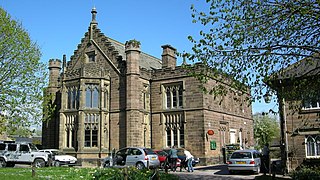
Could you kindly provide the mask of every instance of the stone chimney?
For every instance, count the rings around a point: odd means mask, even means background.
[[[163,70],[164,68],[168,68],[175,69],[176,65],[176,49],[173,47],[169,45],[164,45],[160,47],[164,48],[163,49],[162,58],[162,66]]]

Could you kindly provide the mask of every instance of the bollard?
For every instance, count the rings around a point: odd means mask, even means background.
[[[35,168],[36,167],[32,166],[32,177],[35,177],[36,175]]]
[[[128,168],[126,166],[124,169],[124,180],[128,180]]]

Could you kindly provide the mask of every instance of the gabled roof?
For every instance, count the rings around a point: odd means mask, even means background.
[[[317,54],[312,57],[306,58],[299,61],[291,65],[285,69],[280,73],[277,73],[274,77],[279,80],[282,79],[303,78],[314,76],[319,74],[320,72],[320,60]]]

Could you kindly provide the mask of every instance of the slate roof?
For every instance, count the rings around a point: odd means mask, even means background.
[[[274,75],[274,79],[279,79],[277,80],[283,79],[302,78],[314,76],[320,74],[320,61],[319,57],[317,57],[313,56],[315,57],[306,58],[299,61],[289,66],[280,73],[278,73]]]
[[[140,63],[140,67],[150,70],[155,69],[161,69],[162,67],[162,61],[159,59],[155,57],[150,55],[143,52],[141,52],[140,60],[139,65]],[[108,39],[119,53],[123,58],[124,60],[126,59],[125,50],[125,46],[124,44],[117,41],[111,38],[107,37]]]

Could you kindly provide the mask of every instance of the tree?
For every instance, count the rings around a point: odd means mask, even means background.
[[[282,71],[291,64],[301,59],[310,57],[319,59],[318,54],[320,50],[319,44],[320,36],[320,2],[316,0],[301,0],[297,1],[283,0],[206,0],[209,8],[200,10],[193,6],[191,7],[193,20],[194,23],[200,23],[205,27],[200,32],[200,38],[189,36],[189,40],[194,44],[192,53],[184,53],[183,56],[194,62],[201,62],[208,68],[204,71],[200,72],[194,72],[194,76],[201,80],[201,82],[205,82],[209,79],[215,79],[218,81],[224,81],[225,76],[218,75],[223,72],[237,81],[230,81],[229,84],[232,88],[226,90],[241,89],[248,85],[252,90],[252,100],[260,100],[266,92],[271,91],[266,84],[274,74],[281,76]],[[220,87],[213,87],[209,92],[214,93],[221,92]]]
[[[0,130],[9,132],[15,129],[7,129],[9,128],[14,128],[16,129],[20,127],[27,128],[32,125],[39,124],[42,118],[42,104],[41,104],[43,97],[43,88],[45,84],[46,76],[45,66],[40,61],[41,54],[39,48],[36,43],[32,42],[27,32],[20,23],[12,19],[10,15],[5,10],[0,7],[0,106],[1,126],[6,128]]]
[[[263,146],[267,143],[269,144],[275,139],[279,139],[280,137],[280,125],[275,116],[271,116],[259,113],[256,114],[255,113],[253,117],[254,121],[254,137],[256,141],[258,150],[259,149],[264,147]]]

